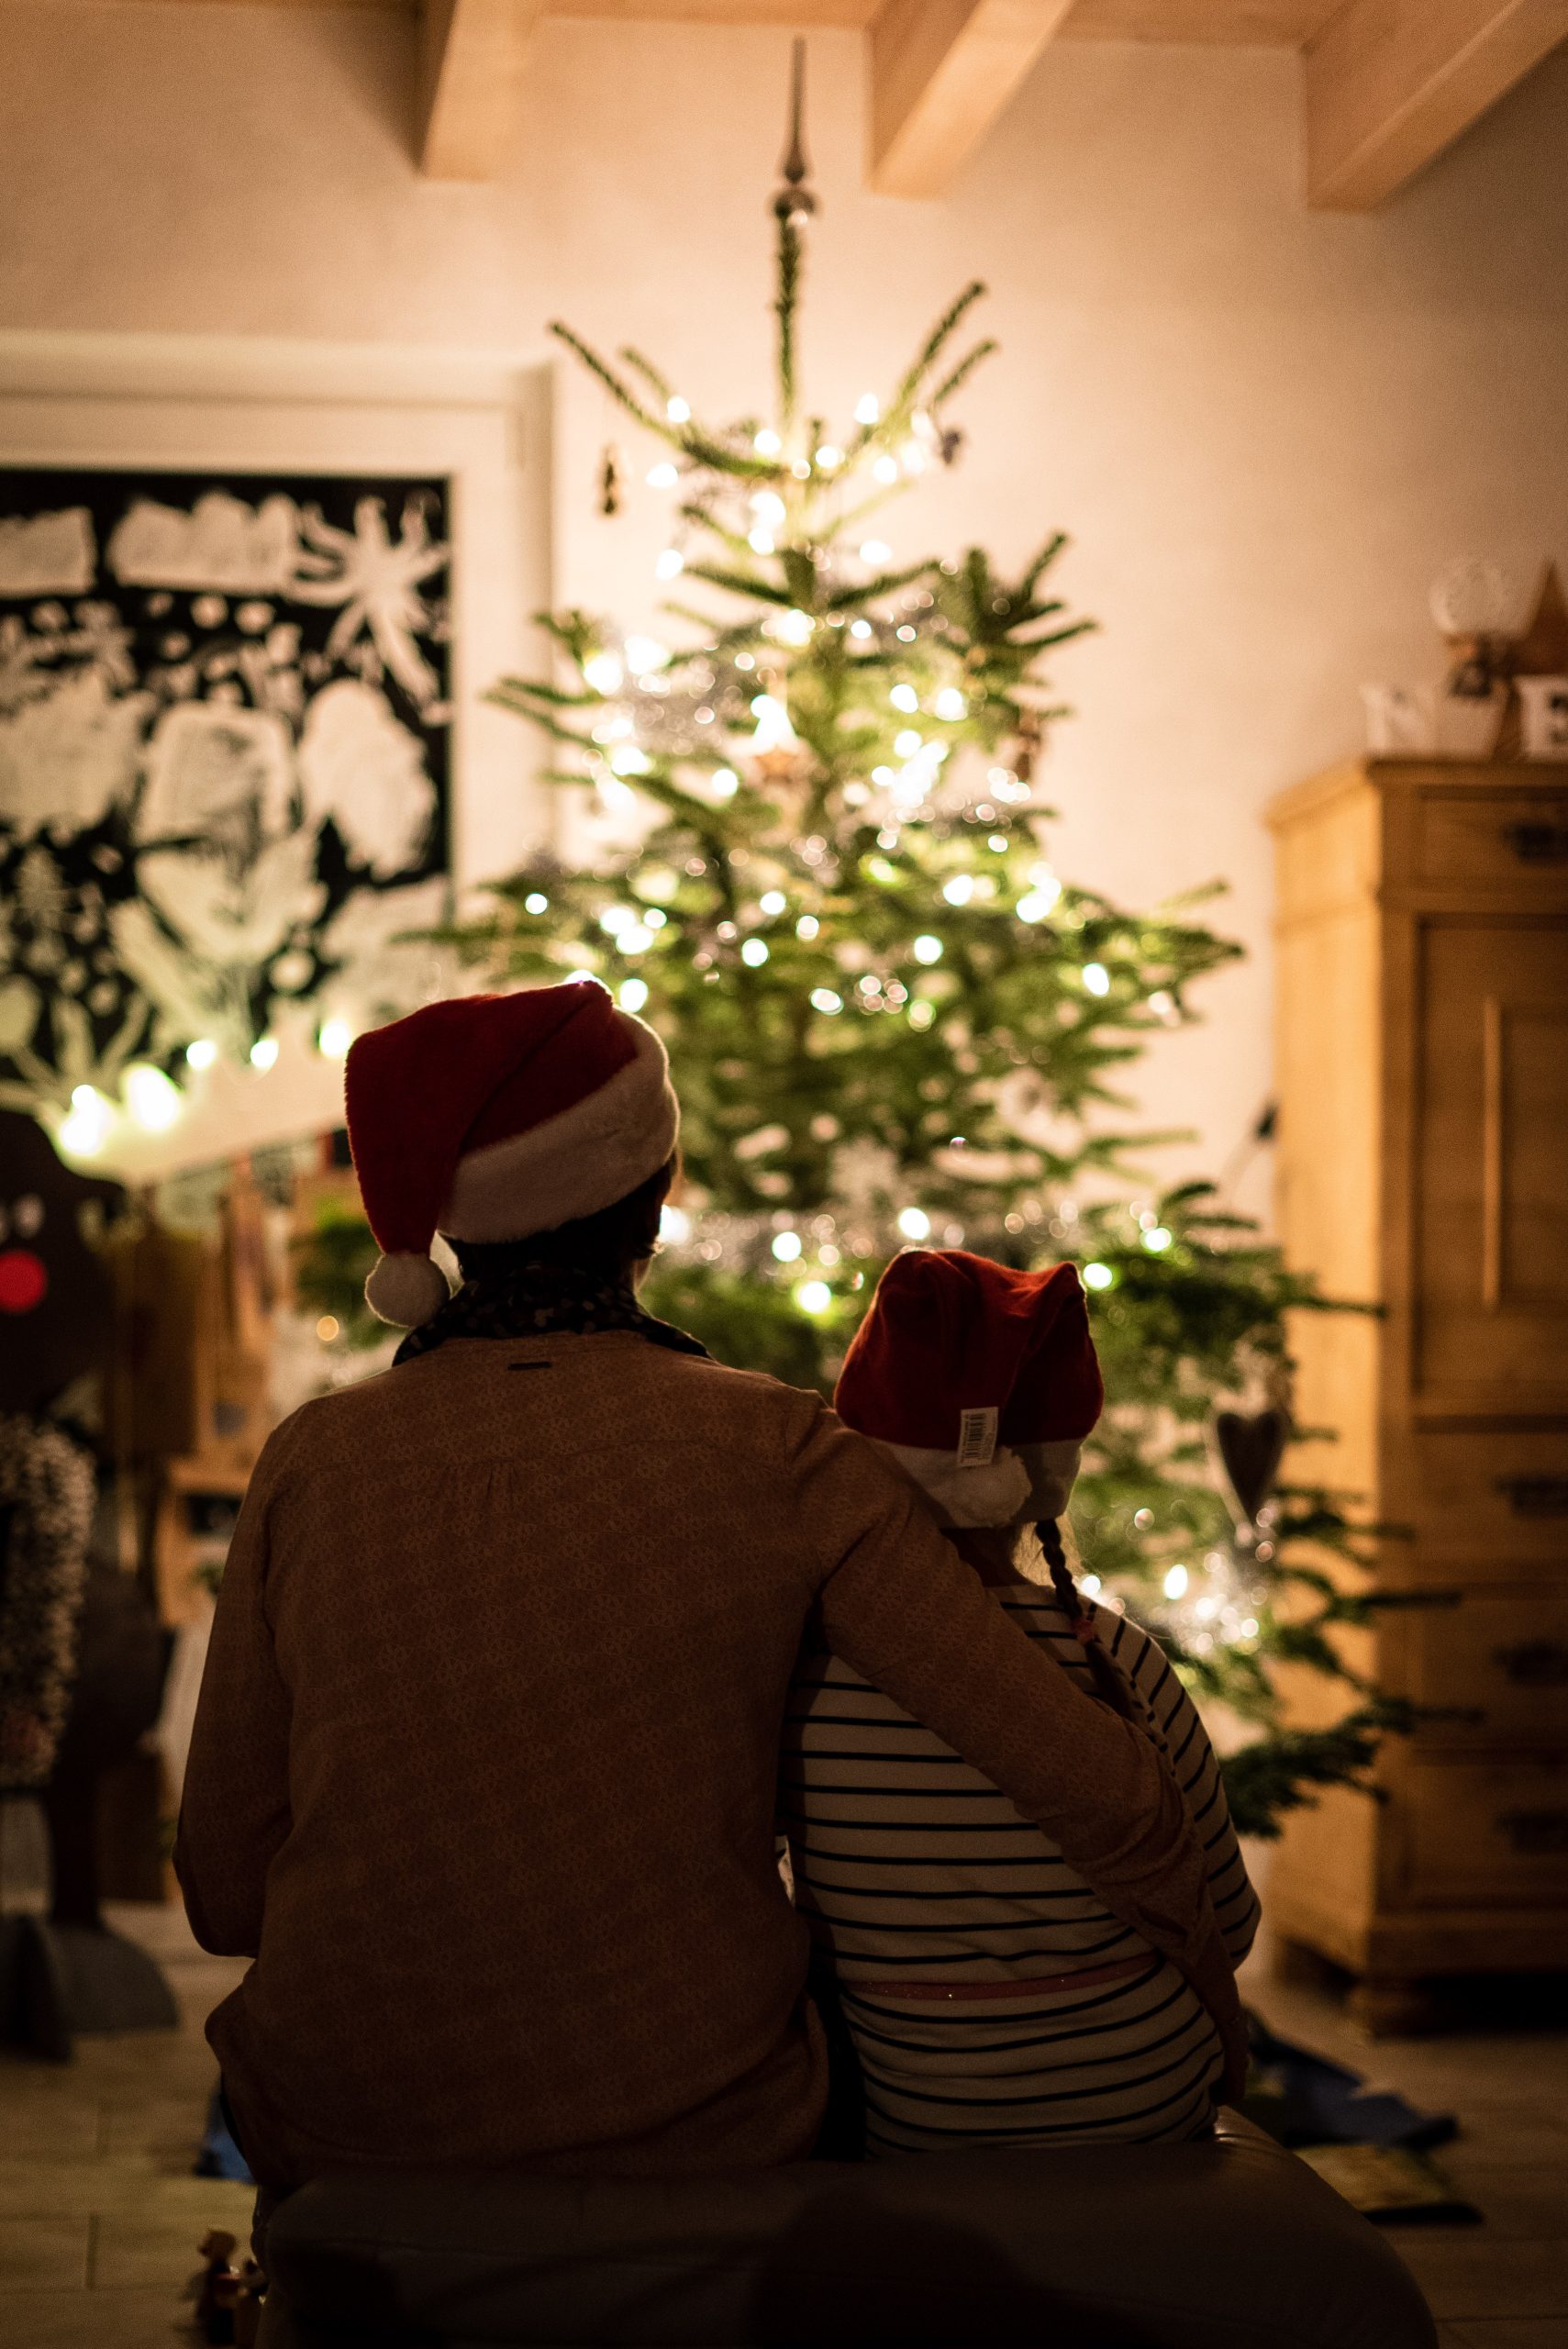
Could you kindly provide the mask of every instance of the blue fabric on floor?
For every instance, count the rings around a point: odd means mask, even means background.
[[[1331,2143],[1360,2143],[1424,2151],[1451,2141],[1458,2132],[1453,2115],[1422,2112],[1394,2091],[1366,2091],[1360,2074],[1273,2035],[1255,2014],[1248,2013],[1251,2076],[1241,2110],[1286,2146]]]
[[[206,2126],[194,2169],[195,2176],[227,2180],[245,2184],[255,2184],[254,2179],[223,2117],[219,2093],[215,2091],[210,2104]]]

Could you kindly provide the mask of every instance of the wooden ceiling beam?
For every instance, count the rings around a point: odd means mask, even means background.
[[[542,12],[541,0],[423,0],[418,28],[417,144],[421,173],[431,179],[476,182],[496,177],[516,125],[526,51],[536,21]]]
[[[879,192],[906,196],[940,195],[1008,102],[1073,5],[1073,0],[885,0],[870,29],[872,185]]]
[[[1568,35],[1568,0],[1349,0],[1305,46],[1304,64],[1308,202],[1318,208],[1372,211],[1442,151]]]

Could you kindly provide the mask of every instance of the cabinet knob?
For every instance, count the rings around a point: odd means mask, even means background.
[[[1544,1519],[1568,1516],[1568,1476],[1523,1476],[1498,1479],[1496,1488],[1507,1499],[1513,1513],[1523,1518]]]
[[[1557,1857],[1568,1854],[1568,1809],[1509,1812],[1499,1816],[1495,1823],[1507,1837],[1514,1851],[1523,1856]]]
[[[1542,1640],[1494,1650],[1493,1659],[1507,1679],[1524,1687],[1545,1688],[1568,1686],[1568,1645]]]
[[[1530,864],[1552,864],[1568,862],[1568,824],[1545,820],[1516,822],[1502,828],[1501,838],[1520,862]]]

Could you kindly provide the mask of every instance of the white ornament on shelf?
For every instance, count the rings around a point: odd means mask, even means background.
[[[1435,696],[1431,688],[1370,683],[1361,687],[1366,719],[1368,752],[1374,756],[1419,755],[1432,752],[1436,746]]]
[[[1561,761],[1568,758],[1568,675],[1519,676],[1516,681],[1521,709],[1523,755],[1528,759]]]

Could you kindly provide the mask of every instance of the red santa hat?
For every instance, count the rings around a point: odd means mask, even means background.
[[[1078,1273],[1072,1264],[1023,1273],[963,1251],[907,1251],[889,1265],[846,1358],[834,1397],[840,1417],[886,1452],[928,1493],[943,1524],[955,1527],[996,1526],[1059,1518],[1065,1508],[1084,1439],[1098,1419],[1105,1397]]]
[[[662,1044],[646,1025],[618,1009],[597,981],[585,981],[499,996],[476,996],[439,1002],[357,1039],[347,1056],[346,1101],[350,1143],[367,1216],[382,1254],[366,1285],[367,1301],[381,1319],[408,1327],[428,1319],[447,1299],[447,1284],[428,1253],[435,1232],[474,1242],[517,1241],[597,1212],[627,1196],[665,1163],[676,1145],[679,1114]]]

